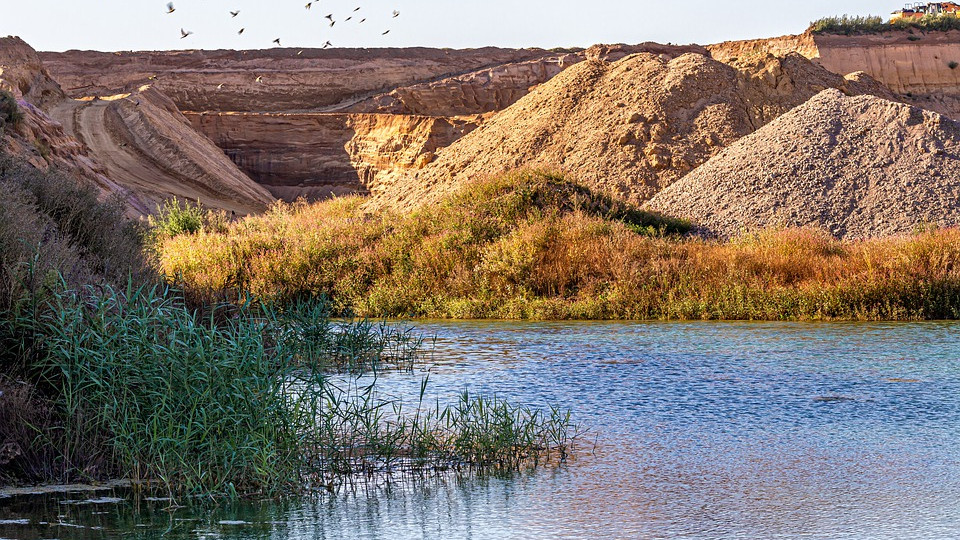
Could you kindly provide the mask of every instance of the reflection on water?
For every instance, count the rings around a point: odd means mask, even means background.
[[[151,538],[166,532],[166,538],[362,538],[721,537],[922,538],[955,536],[960,522],[960,331],[959,324],[933,323],[902,324],[688,323],[417,323],[427,335],[437,335],[435,359],[429,369],[433,397],[446,401],[465,387],[531,405],[563,403],[591,430],[597,442],[565,467],[500,478],[444,478],[370,491],[362,490],[279,503],[256,501],[204,510],[164,511],[164,501],[110,500],[114,492],[0,499],[0,538]],[[380,376],[384,394],[415,400],[423,373]]]

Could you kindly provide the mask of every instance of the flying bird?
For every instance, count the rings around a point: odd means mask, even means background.
[[[331,27],[333,27],[335,25],[336,21],[331,21],[329,25]]]
[[[312,8],[313,2],[309,2],[305,4],[305,9],[309,10]]]
[[[223,88],[224,84],[225,83],[220,83],[216,88],[218,89],[216,90],[221,90]]]
[[[263,77],[262,76],[258,76],[255,80],[255,82],[260,83],[264,82],[262,81]]]
[[[331,13],[329,14],[328,14],[324,17],[326,18],[332,21],[333,21],[333,14]]]
[[[328,40],[329,41],[326,41],[322,48],[325,49],[331,47],[332,47],[332,43]]]
[[[360,24],[361,24],[367,20],[368,19],[364,18],[362,19],[357,23]]]
[[[281,46],[280,38],[276,38],[278,39],[272,40],[274,41],[272,42],[277,44],[277,46]]]
[[[175,9],[173,2],[169,2],[167,5],[167,14],[172,13],[176,10]]]
[[[246,28],[242,28],[238,31],[238,35],[240,35],[244,33],[245,29]]]
[[[386,30],[386,31],[382,33],[382,35],[386,35],[390,33],[390,30]]]
[[[350,16],[345,19],[345,23],[347,21],[353,20],[351,19],[354,17]]]
[[[360,6],[356,7],[353,11],[354,12],[356,12],[360,10],[362,8]]]
[[[183,39],[194,33],[191,31],[185,31],[182,27],[180,31],[181,33],[181,39]]]
[[[302,55],[303,51],[304,50],[299,50],[297,53],[298,57],[300,55]]]
[[[235,17],[239,15],[240,11],[241,10],[236,10],[238,11],[230,11],[231,16],[235,18]]]
[[[393,18],[397,18],[400,14],[400,12],[396,10],[394,10],[393,13]]]

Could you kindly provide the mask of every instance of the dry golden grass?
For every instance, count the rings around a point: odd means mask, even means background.
[[[685,229],[682,223],[633,210],[549,175],[523,171],[474,184],[436,206],[408,215],[364,215],[359,198],[346,198],[315,204],[276,205],[270,212],[209,231],[163,239],[157,245],[157,261],[163,274],[203,301],[232,299],[245,292],[266,300],[287,301],[304,296],[330,296],[336,309],[365,316],[407,316],[456,318],[611,319],[913,319],[954,318],[960,315],[960,230],[925,231],[909,237],[843,243],[815,230],[764,231],[725,244],[671,234]]]

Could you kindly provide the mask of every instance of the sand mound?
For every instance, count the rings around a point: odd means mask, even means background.
[[[817,226],[841,238],[862,238],[908,233],[920,225],[960,226],[960,124],[936,113],[870,96],[848,97],[835,90],[827,90],[749,136],[742,139],[651,200],[647,207],[675,216],[689,218],[714,234],[727,238],[751,229],[781,226]]]
[[[673,58],[641,52],[613,62],[589,60],[570,67],[440,153],[433,163],[380,188],[369,206],[389,206],[404,209],[435,200],[467,180],[521,167],[552,169],[590,187],[633,202],[643,202],[702,163],[723,148],[830,86],[855,93],[859,85],[821,69],[796,53],[782,58],[770,56],[734,67],[693,52]]]

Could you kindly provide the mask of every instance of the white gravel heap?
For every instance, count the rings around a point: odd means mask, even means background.
[[[726,239],[755,229],[800,226],[819,227],[839,238],[854,239],[911,233],[924,224],[951,228],[960,225],[960,124],[933,112],[871,96],[850,97],[829,88],[750,135],[744,137],[654,197],[646,207],[695,222],[707,233]]]

